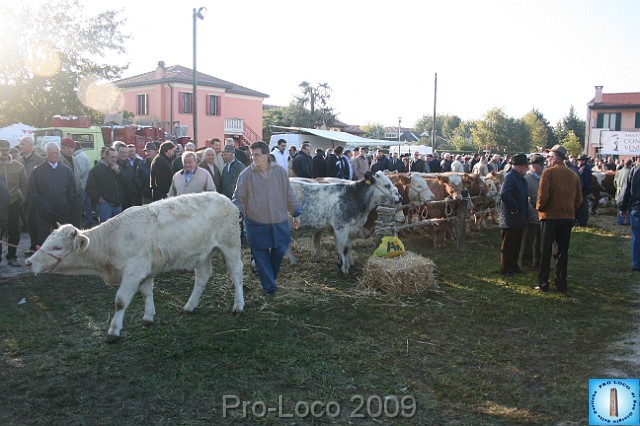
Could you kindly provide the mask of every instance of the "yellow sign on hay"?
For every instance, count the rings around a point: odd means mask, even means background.
[[[380,257],[395,257],[400,256],[406,253],[405,247],[400,239],[396,236],[383,236],[380,244],[376,250],[374,251],[374,255]]]

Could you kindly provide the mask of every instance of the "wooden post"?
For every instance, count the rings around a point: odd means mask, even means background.
[[[459,250],[464,249],[467,231],[467,222],[469,218],[470,206],[470,199],[464,198],[458,202],[458,210],[456,218],[456,227],[457,239],[456,243]]]

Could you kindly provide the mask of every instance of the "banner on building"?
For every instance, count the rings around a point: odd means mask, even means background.
[[[607,155],[636,155],[640,154],[640,132],[608,131],[603,131],[601,134],[601,148],[600,153]]]

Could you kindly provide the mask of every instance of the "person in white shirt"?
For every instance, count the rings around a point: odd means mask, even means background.
[[[286,171],[288,172],[288,157],[285,153],[287,142],[283,139],[279,139],[277,145],[271,152],[271,155],[273,155],[275,159],[275,163],[280,166]]]

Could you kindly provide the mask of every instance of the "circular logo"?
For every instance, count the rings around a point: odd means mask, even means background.
[[[590,379],[589,384],[589,425],[608,425],[612,424],[627,425],[638,425],[640,419],[638,407],[638,401],[639,379]]]

